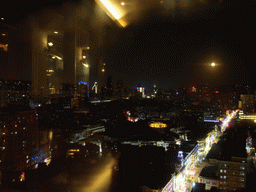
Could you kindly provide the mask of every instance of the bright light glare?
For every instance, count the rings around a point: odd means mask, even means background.
[[[215,66],[215,63],[211,63],[211,66]]]
[[[82,64],[86,67],[89,67],[88,64]]]
[[[56,31],[53,32],[56,34],[58,34],[58,32]]]
[[[108,191],[110,190],[105,190],[110,188],[113,175],[113,168],[115,164],[115,159],[111,156],[109,161],[105,163],[103,167],[102,168],[95,171],[96,172],[95,175],[97,175],[97,179],[95,176],[91,176],[90,179],[90,185],[87,185],[82,188],[81,191],[88,191],[93,192],[104,191]]]
[[[127,21],[126,23],[123,19],[119,19],[118,21],[122,27],[128,26],[127,25]]]
[[[48,43],[49,47],[52,47],[54,45],[52,44],[54,43],[50,42]]]
[[[123,15],[118,12],[115,8],[109,1],[110,0],[99,0],[104,6],[108,11],[114,18],[114,19],[118,20],[119,24],[123,27],[127,26],[127,23],[122,19],[121,19]]]
[[[122,1],[121,5],[125,5],[124,1],[123,3]]]
[[[121,16],[119,14],[110,3],[108,0],[100,0],[102,3],[114,17],[114,18],[118,20],[118,18],[119,20]]]

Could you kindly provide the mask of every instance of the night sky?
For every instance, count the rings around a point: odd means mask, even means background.
[[[108,55],[113,64],[112,69],[114,74],[125,81],[132,77],[131,83],[136,87],[136,82],[152,87],[154,82],[160,87],[176,89],[176,87],[180,87],[205,83],[216,85],[243,83],[254,83],[255,79],[255,42],[255,1],[249,4],[225,3],[210,7],[205,7],[203,11],[196,11],[186,16],[178,15],[174,17],[167,17],[160,14],[152,14],[155,10],[150,11],[141,23],[134,26],[129,27],[125,30]],[[210,67],[211,62],[218,64],[215,68]]]
[[[114,77],[114,82],[121,80],[130,87],[135,87],[138,82],[148,89],[155,84],[159,87],[176,89],[184,86],[201,84],[206,82],[213,85],[234,84],[240,83],[245,84],[253,84],[255,80],[255,63],[256,59],[255,52],[256,50],[255,45],[256,39],[255,34],[255,15],[256,1],[218,1],[209,1],[210,3],[202,8],[194,11],[181,9],[175,10],[175,16],[170,16],[164,15],[158,10],[154,9],[150,10],[137,20],[137,22],[122,30],[121,34],[117,41],[112,46],[107,48],[107,61],[109,74]],[[53,6],[60,5],[60,1],[35,1],[27,0],[21,5],[13,4],[9,1],[5,1],[5,5],[1,7],[1,14],[9,19],[9,22],[18,20],[28,13],[37,10],[41,7],[47,5]],[[217,65],[213,68],[209,65],[213,62]],[[188,13],[183,16],[186,10]],[[14,12],[18,14],[13,15]]]

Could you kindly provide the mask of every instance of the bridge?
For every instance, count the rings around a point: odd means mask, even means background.
[[[84,129],[84,131],[86,135],[90,135],[92,133],[101,132],[105,132],[105,127],[103,126],[95,126],[91,127],[90,125],[84,125],[82,126]]]
[[[140,146],[147,145],[151,145],[165,148],[166,152],[167,151],[170,144],[174,144],[177,142],[173,141],[121,141],[121,144],[125,144],[136,145]]]

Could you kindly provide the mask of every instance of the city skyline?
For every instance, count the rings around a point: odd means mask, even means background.
[[[60,0],[52,1],[48,0],[36,2],[29,0],[19,3],[10,0],[4,2],[0,9],[0,136],[0,191],[16,191],[93,192],[138,191],[175,192],[215,190],[222,191],[253,191],[256,178],[256,82],[254,61],[256,49],[254,43],[256,39],[254,21],[256,1],[249,2],[234,0],[145,0]]]

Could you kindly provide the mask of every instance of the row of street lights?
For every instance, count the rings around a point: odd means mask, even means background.
[[[169,182],[163,190],[163,192],[165,192],[172,191],[174,188],[174,191],[180,191],[187,190],[185,189],[189,186],[186,186],[186,177],[190,175],[188,174],[191,170],[192,167],[195,166],[196,162],[190,161],[191,156],[187,162],[185,166],[186,166],[181,173],[180,173],[176,176],[174,175],[170,182]],[[217,138],[217,135],[212,132],[210,133],[209,133],[207,138],[206,138],[204,142],[207,143],[207,147],[205,147],[205,149],[203,153],[203,157],[205,157],[210,150],[212,145]],[[238,111],[238,110],[234,111],[233,111],[231,115],[226,118],[223,122],[222,127],[221,125],[223,131],[225,128],[229,122]],[[199,150],[198,149],[195,153],[195,154],[199,152]],[[187,168],[190,164],[190,168],[188,170]],[[184,155],[180,153],[179,155],[182,156]],[[193,185],[195,184],[193,181]],[[197,158],[196,161],[198,160]],[[185,174],[186,172],[187,174]]]

